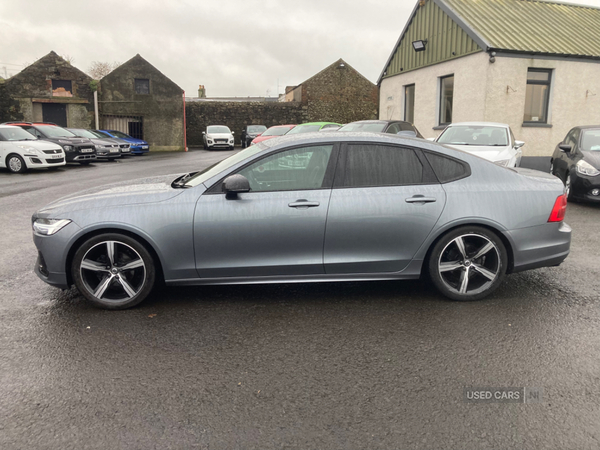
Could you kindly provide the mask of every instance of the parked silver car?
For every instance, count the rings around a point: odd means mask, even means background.
[[[463,122],[450,124],[435,141],[473,154],[505,167],[518,167],[520,164],[524,142],[515,140],[509,125],[500,123],[482,122]]]
[[[278,138],[256,144],[204,170],[183,175],[148,178],[91,189],[54,202],[33,214],[34,242],[40,252],[35,271],[45,282],[64,289],[73,284],[94,305],[109,309],[124,309],[144,300],[159,277],[169,285],[183,285],[415,279],[425,274],[444,295],[456,300],[478,300],[494,291],[507,273],[560,264],[569,254],[571,230],[563,221],[566,205],[562,182],[550,174],[524,169],[507,169],[472,155],[426,141],[392,135],[352,133],[312,133]]]

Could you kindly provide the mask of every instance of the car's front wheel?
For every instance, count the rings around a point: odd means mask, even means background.
[[[11,154],[7,156],[5,163],[7,168],[10,172],[15,173],[24,173],[27,169],[26,164],[22,157],[17,154]]]
[[[463,226],[446,234],[436,243],[431,252],[428,262],[429,275],[436,288],[444,295],[454,300],[463,301],[472,301],[482,299],[494,291],[500,284],[506,273],[508,261],[506,248],[500,238],[493,232],[485,228],[477,226]]]
[[[84,242],[77,250],[72,261],[71,270],[72,277],[77,288],[84,297],[96,306],[105,309],[124,309],[137,305],[149,295],[154,285],[156,273],[154,261],[147,249],[136,240],[126,235],[114,233],[108,233],[95,236]]]

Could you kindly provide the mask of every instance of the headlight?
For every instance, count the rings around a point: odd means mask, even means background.
[[[32,223],[34,233],[47,236],[55,234],[71,222],[71,220],[67,219],[44,219],[38,218]]]
[[[62,148],[66,151],[72,151],[73,149],[73,147],[69,145],[66,145]]]
[[[506,159],[508,160],[501,160],[495,161],[495,165],[496,164],[500,166],[507,167],[510,161],[510,159]]]
[[[600,171],[587,162],[583,160],[580,160],[576,165],[576,171],[581,174],[589,176],[596,176],[600,174]]]
[[[28,152],[28,153],[32,153],[38,155],[43,156],[43,153],[39,150],[29,146],[25,145],[17,145],[17,147],[18,147]]]

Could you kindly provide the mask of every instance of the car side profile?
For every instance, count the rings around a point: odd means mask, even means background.
[[[563,181],[568,200],[573,201],[581,201],[600,202],[600,126],[579,126],[570,130],[563,141],[557,145],[552,156],[551,172]]]
[[[75,284],[84,297],[98,307],[119,310],[136,305],[149,295],[157,279],[172,285],[189,285],[415,279],[425,275],[443,295],[455,300],[478,300],[492,293],[509,273],[561,264],[570,251],[571,229],[563,220],[567,206],[561,181],[549,174],[525,169],[508,169],[469,154],[423,140],[392,135],[350,133],[315,133],[283,137],[258,143],[204,170],[186,174],[152,177],[91,189],[53,202],[32,216],[34,241],[39,253],[35,271],[42,280],[61,289]]]
[[[261,134],[252,140],[251,144],[253,145],[257,143],[287,134],[290,130],[296,126],[295,124],[289,124],[287,125],[279,125],[273,126],[269,128]]]
[[[105,129],[101,130],[93,130],[107,137],[121,139],[126,142],[130,144],[130,154],[137,155],[142,155],[150,151],[150,147],[147,141],[141,139],[135,138],[123,132],[116,130],[108,130]]]
[[[5,124],[12,126],[21,128],[39,139],[57,144],[63,149],[66,161],[66,163],[78,163],[84,165],[94,162],[97,158],[95,146],[88,138],[80,138],[64,128],[51,123],[31,122],[6,122]]]
[[[241,139],[241,148],[245,148],[251,145],[252,141],[266,131],[267,127],[264,125],[247,125],[242,131],[240,139]]]
[[[23,173],[30,169],[55,168],[66,164],[64,152],[60,146],[51,142],[38,140],[37,138],[21,128],[7,125],[0,125],[0,168],[5,168],[14,173]]]

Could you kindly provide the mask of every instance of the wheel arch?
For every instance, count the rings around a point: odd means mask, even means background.
[[[436,244],[447,234],[461,227],[468,226],[476,226],[487,229],[495,234],[502,242],[506,249],[508,262],[506,274],[512,273],[514,266],[514,255],[513,244],[504,232],[502,227],[500,225],[493,222],[482,220],[467,220],[453,223],[437,231],[433,237],[427,242],[427,250],[423,259],[422,272],[423,274],[427,274],[428,268],[428,262],[432,251]]]
[[[24,171],[29,170],[29,166],[27,164],[26,158],[22,155],[14,151],[12,151],[8,153],[4,159],[4,164],[7,169],[9,168],[8,161],[11,156],[18,156],[23,162],[25,169],[26,170]]]
[[[95,236],[107,233],[116,233],[125,235],[137,241],[147,249],[156,265],[156,280],[161,283],[164,282],[164,277],[163,264],[158,252],[149,239],[140,233],[130,229],[111,225],[112,226],[100,227],[89,230],[78,236],[72,243],[69,248],[65,262],[65,271],[68,285],[72,285],[73,281],[71,273],[71,265],[75,254],[83,242]]]

